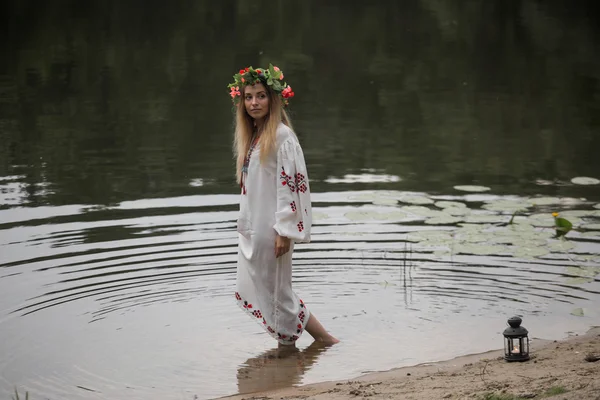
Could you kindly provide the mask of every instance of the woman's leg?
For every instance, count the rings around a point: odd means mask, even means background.
[[[312,312],[311,313],[305,329],[315,340],[327,344],[335,344],[339,342],[339,340],[328,333]]]

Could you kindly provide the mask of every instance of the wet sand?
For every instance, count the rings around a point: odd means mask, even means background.
[[[564,400],[600,400],[600,361],[593,360],[600,357],[600,327],[595,327],[583,335],[573,336],[561,341],[532,340],[531,361],[519,363],[506,363],[501,349],[457,358],[447,361],[400,368],[366,375],[348,381],[326,382],[302,386],[293,386],[265,392],[257,392],[225,397],[230,400],[284,400],[307,399],[324,400],[361,398],[378,399],[484,399],[492,393],[502,397],[491,397],[495,400],[511,400],[535,398],[548,398]],[[286,358],[298,364],[299,357],[292,356]],[[249,390],[252,386],[252,378],[248,377]]]

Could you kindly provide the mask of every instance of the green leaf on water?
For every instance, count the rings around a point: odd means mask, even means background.
[[[530,207],[532,207],[531,203],[523,201],[503,200],[497,200],[499,201],[494,201],[483,205],[482,208],[492,211],[503,212],[512,212],[520,210],[525,210]]]
[[[594,281],[593,280],[592,278],[570,278],[566,280],[566,283],[572,285],[579,285],[586,284]]]
[[[553,227],[555,223],[554,222],[553,218],[551,215],[547,213],[542,213],[544,214],[534,214],[527,217],[526,222],[534,226],[539,227]]]
[[[540,247],[518,246],[513,256],[520,258],[529,259],[546,255],[551,252],[546,248]]]
[[[428,219],[424,221],[426,223],[424,224],[435,225],[455,224],[462,221],[462,218],[459,218],[451,216],[436,216],[438,217],[433,217]]]
[[[385,198],[381,197],[383,198],[378,198],[372,201],[373,206],[374,205],[378,205],[393,206],[397,205],[397,200],[396,200],[392,198]]]
[[[404,206],[400,208],[402,211],[419,216],[424,217],[437,217],[445,215],[440,211],[438,210],[433,210],[423,206],[419,206],[415,205],[413,206]]]
[[[459,202],[451,201],[438,201],[434,203],[436,207],[447,209],[448,208],[467,208],[467,205],[463,203]]]
[[[471,209],[464,207],[447,207],[442,210],[442,212],[453,216],[463,216],[467,215],[471,213]]]
[[[554,241],[548,245],[549,250],[553,252],[560,252],[560,253],[572,250],[572,249],[577,248],[575,244],[569,241],[556,240]]]
[[[593,278],[597,275],[600,274],[600,267],[590,266],[579,267],[577,266],[572,266],[567,268],[567,272],[571,275],[575,275],[579,277]]]
[[[559,198],[553,197],[541,197],[537,198],[532,198],[528,201],[534,206],[549,205],[553,205],[560,204],[561,200]]]
[[[457,185],[459,186],[454,186],[454,189],[461,191],[472,192],[483,192],[491,190],[491,188],[483,186],[469,185]]]
[[[504,216],[496,214],[472,214],[465,217],[465,221],[468,223],[482,224],[483,223],[492,223],[490,224],[506,222],[506,218]]]
[[[584,312],[583,308],[577,308],[571,311],[571,315],[578,316],[578,317],[582,317],[584,316]]]
[[[507,247],[503,246],[483,245],[473,244],[460,244],[454,247],[457,254],[483,255],[498,255],[507,253]]]
[[[582,185],[595,185],[600,184],[600,180],[596,179],[597,178],[585,177],[576,177],[572,179],[571,178],[571,182],[575,184]]]
[[[409,204],[422,205],[429,204],[433,204],[434,202],[433,200],[427,197],[423,196],[404,196],[399,199],[400,202]]]

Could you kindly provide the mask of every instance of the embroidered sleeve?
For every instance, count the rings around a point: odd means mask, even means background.
[[[280,147],[277,154],[278,179],[276,220],[274,228],[280,236],[288,237],[296,242],[309,242],[312,222],[312,215],[309,184],[307,170],[301,146],[293,139],[287,139]]]

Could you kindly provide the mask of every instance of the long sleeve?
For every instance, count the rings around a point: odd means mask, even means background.
[[[312,219],[310,192],[307,170],[302,149],[299,143],[293,138],[289,138],[280,145],[277,154],[278,185],[277,192],[277,208],[274,228],[279,235],[300,243],[310,242]]]

